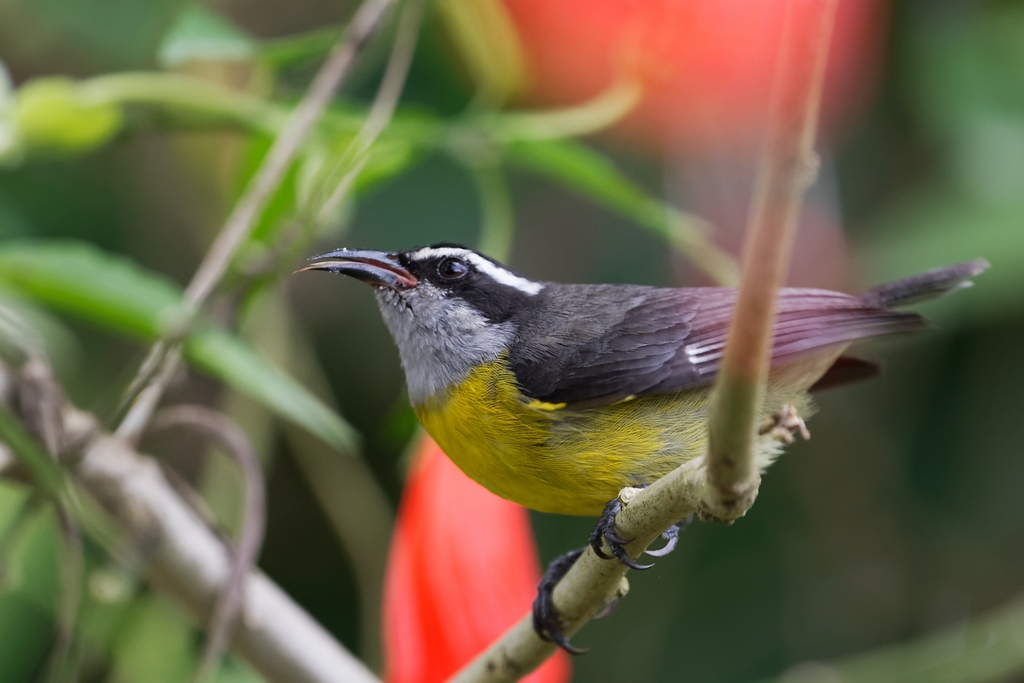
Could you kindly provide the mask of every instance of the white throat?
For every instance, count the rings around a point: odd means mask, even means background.
[[[514,335],[512,323],[490,323],[470,305],[446,298],[439,292],[426,290],[427,284],[420,282],[418,296],[408,301],[389,289],[378,289],[377,300],[382,316],[398,347],[407,383],[410,400],[414,406],[422,405],[434,398],[439,398],[451,387],[464,380],[476,366],[493,360],[508,349]]]

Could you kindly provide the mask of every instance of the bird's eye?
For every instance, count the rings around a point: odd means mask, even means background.
[[[449,280],[454,280],[464,277],[469,271],[469,267],[461,260],[454,258],[444,258],[438,265],[438,274],[442,279]]]

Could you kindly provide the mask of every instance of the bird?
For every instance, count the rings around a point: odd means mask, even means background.
[[[531,280],[477,251],[451,242],[399,251],[340,249],[314,256],[301,271],[322,270],[349,276],[373,286],[381,316],[398,348],[411,404],[425,430],[464,473],[497,495],[537,511],[570,515],[603,516],[591,544],[599,551],[603,534],[617,557],[637,568],[621,548],[606,517],[622,488],[647,486],[683,463],[705,455],[711,390],[721,364],[737,294],[735,287],[666,288],[625,284],[569,284]],[[778,292],[769,377],[757,414],[762,424],[756,450],[756,466],[765,469],[795,432],[807,435],[803,420],[814,411],[811,391],[877,373],[877,365],[846,353],[850,346],[873,338],[925,329],[929,324],[917,313],[897,309],[966,288],[989,264],[979,259],[915,275],[853,295],[824,289],[782,288]],[[549,617],[538,617],[537,631],[570,649]]]

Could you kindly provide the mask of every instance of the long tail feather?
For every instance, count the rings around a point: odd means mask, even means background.
[[[975,260],[926,272],[893,282],[878,286],[863,293],[860,298],[867,305],[889,308],[903,306],[949,294],[972,285],[971,279],[989,268],[989,263],[983,259]]]

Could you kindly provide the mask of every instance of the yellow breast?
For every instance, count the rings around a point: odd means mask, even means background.
[[[504,358],[476,368],[463,383],[427,404],[415,407],[421,422],[450,458],[469,476],[493,492],[535,510],[572,515],[596,515],[625,486],[650,483],[682,462],[704,452],[706,389],[626,401],[610,406],[576,411],[522,397]]]

